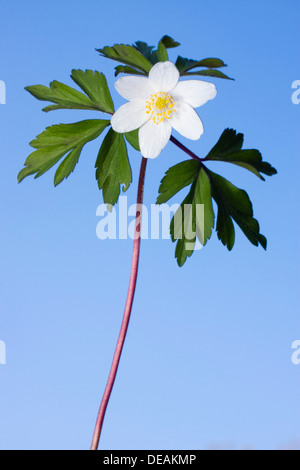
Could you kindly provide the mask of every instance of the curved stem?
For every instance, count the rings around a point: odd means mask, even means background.
[[[204,160],[199,157],[186,147],[174,137],[172,136],[171,135],[170,139],[174,144],[186,153],[191,157],[196,160],[200,162],[203,162],[201,161]]]
[[[142,159],[139,178],[137,198],[137,203],[135,223],[135,229],[133,249],[131,271],[128,291],[122,323],[112,363],[110,372],[99,410],[96,423],[90,450],[97,450],[105,414],[115,380],[123,347],[125,340],[131,313],[136,285],[138,271],[138,267],[140,248],[140,236],[141,228],[142,208],[144,183],[147,160],[143,157]]]

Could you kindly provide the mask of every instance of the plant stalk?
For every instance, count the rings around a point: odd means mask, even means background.
[[[147,162],[146,158],[142,157],[138,186],[137,201],[135,224],[135,230],[133,247],[131,271],[129,285],[123,318],[119,335],[113,358],[112,364],[106,386],[100,406],[96,422],[90,450],[97,450],[104,419],[107,407],[112,391],[116,377],[121,355],[125,340],[129,323],[137,281],[139,258],[140,250],[142,209],[144,186],[145,174]]]
[[[170,138],[171,143],[172,142],[178,147],[186,153],[191,157],[196,160],[200,162],[204,161],[194,153],[180,142],[174,137],[172,135]]]

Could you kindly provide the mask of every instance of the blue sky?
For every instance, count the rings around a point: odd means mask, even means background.
[[[206,131],[198,142],[182,141],[201,156],[213,146],[225,127],[231,127],[245,134],[245,148],[258,148],[279,172],[264,183],[250,173],[220,163],[209,166],[249,193],[262,231],[268,238],[268,252],[251,245],[237,228],[236,245],[230,254],[219,242],[215,233],[205,248],[193,255],[181,270],[175,265],[173,244],[167,240],[144,240],[142,246],[139,278],[129,331],[116,383],[106,416],[101,445],[104,449],[178,449],[243,448],[274,449],[299,446],[299,405],[300,367],[291,363],[292,342],[300,339],[299,302],[299,105],[291,104],[292,82],[300,78],[298,54],[300,1],[191,1],[119,1],[52,1],[51,5],[33,0],[28,3],[13,0],[1,4],[0,25],[1,62],[0,77],[6,84],[6,105],[0,105],[0,140],[1,174],[0,289],[1,297],[0,340],[6,343],[7,363],[0,366],[0,449],[83,449],[89,447],[96,415],[107,377],[123,311],[128,282],[132,240],[99,241],[96,236],[96,207],[103,202],[94,177],[94,164],[100,140],[87,146],[73,175],[54,190],[52,171],[37,180],[29,178],[17,186],[16,177],[30,151],[28,143],[48,125],[96,117],[96,113],[80,111],[58,111],[47,114],[41,112],[42,105],[24,90],[25,85],[48,84],[53,78],[72,85],[69,77],[72,67],[104,71],[117,107],[124,101],[113,89],[115,63],[99,57],[95,47],[142,40],[154,45],[166,33],[183,44],[170,55],[196,58],[219,57],[228,64],[227,73],[237,81],[212,80],[218,87],[217,98],[198,110]],[[160,180],[170,166],[185,159],[181,151],[170,142],[161,156],[148,164],[145,188],[145,203],[149,205],[155,201]],[[135,202],[140,155],[131,149],[130,158],[134,180],[127,194],[129,203]]]

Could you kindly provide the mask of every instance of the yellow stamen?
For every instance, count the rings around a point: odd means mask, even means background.
[[[158,97],[156,101],[156,107],[161,110],[165,108],[167,105],[168,100],[165,98]]]
[[[146,101],[146,113],[150,115],[149,120],[151,120],[155,123],[158,124],[166,119],[170,119],[172,112],[176,112],[175,108],[175,104],[173,99],[171,95],[168,95],[164,92],[160,92],[151,95],[149,100]]]

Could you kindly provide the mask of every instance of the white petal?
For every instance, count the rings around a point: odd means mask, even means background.
[[[114,114],[111,119],[111,123],[113,130],[119,133],[129,132],[138,128],[144,124],[148,120],[148,116],[146,113],[146,104],[144,100],[133,100],[127,103],[126,103],[119,108]]]
[[[199,117],[192,107],[188,104],[183,102],[175,102],[175,108],[176,112],[172,113],[170,117],[170,123],[174,129],[185,137],[190,139],[195,140],[199,139],[202,134],[204,130],[203,125]]]
[[[139,142],[141,153],[145,158],[155,158],[159,155],[170,139],[172,127],[168,121],[164,121],[158,124],[153,123],[153,121],[149,121],[139,129]]]
[[[198,107],[204,104],[215,97],[217,93],[216,87],[213,83],[197,80],[188,80],[179,82],[171,93],[174,100],[178,100],[187,103],[193,107]]]
[[[148,77],[125,76],[118,79],[115,84],[115,88],[122,97],[128,100],[137,99],[149,99],[150,95],[155,92]]]
[[[179,74],[178,70],[172,62],[168,61],[166,62],[160,62],[154,65],[151,69],[149,73],[149,79],[157,91],[161,91],[168,92],[175,87],[177,83],[179,78]]]

